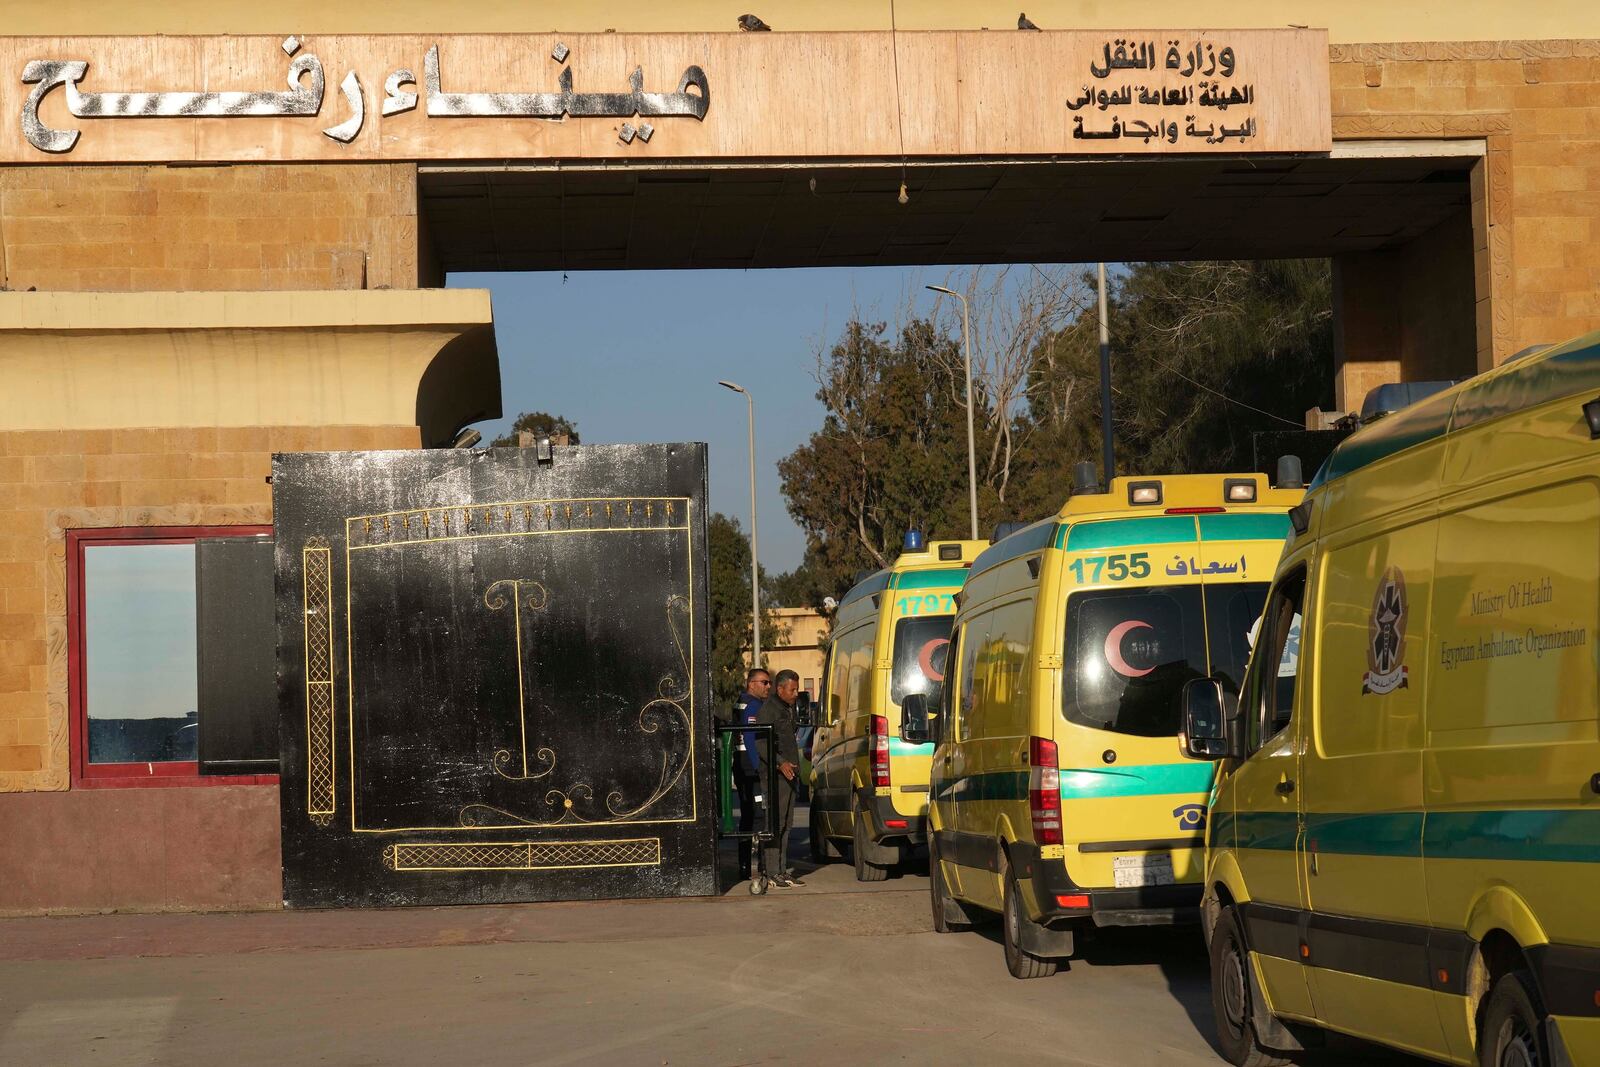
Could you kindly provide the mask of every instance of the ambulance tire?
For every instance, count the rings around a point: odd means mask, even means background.
[[[868,862],[866,857],[871,846],[867,836],[867,815],[857,806],[853,812],[853,820],[854,828],[852,849],[856,880],[860,882],[875,882],[887,880],[890,868]]]
[[[1002,939],[1008,971],[1016,979],[1028,979],[1054,976],[1059,968],[1059,960],[1036,957],[1023,950],[1020,944],[1022,923],[1031,921],[1023,912],[1019,888],[1015,876],[1007,864],[1004,871],[1004,884],[1002,906],[1003,930]]]
[[[1531,974],[1525,970],[1516,970],[1501,976],[1492,987],[1484,1012],[1484,1022],[1479,1034],[1478,1062],[1485,1067],[1545,1067],[1552,1062],[1546,1038],[1545,1017]]]
[[[1262,1048],[1258,1041],[1253,1019],[1254,999],[1260,995],[1253,978],[1248,952],[1236,912],[1232,907],[1223,909],[1214,928],[1210,944],[1211,988],[1218,1047],[1225,1059],[1236,1067],[1275,1067],[1291,1062],[1287,1058]]]
[[[972,924],[966,919],[964,910],[958,901],[949,898],[938,852],[936,836],[930,833],[928,846],[929,852],[929,873],[930,895],[934,932],[947,933],[968,927]]]

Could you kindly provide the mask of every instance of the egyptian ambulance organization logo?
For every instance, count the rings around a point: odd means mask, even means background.
[[[1408,668],[1404,665],[1405,631],[1408,615],[1408,606],[1403,572],[1397,567],[1390,567],[1384,574],[1377,588],[1370,619],[1367,651],[1368,671],[1363,678],[1362,693],[1383,695],[1408,686]]]

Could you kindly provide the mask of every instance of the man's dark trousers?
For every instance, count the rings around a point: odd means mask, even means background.
[[[765,845],[763,852],[765,872],[769,878],[776,878],[785,874],[786,870],[790,829],[792,824],[795,799],[794,783],[780,774],[777,775],[776,797],[768,798],[775,806],[775,813],[777,820],[777,836]]]

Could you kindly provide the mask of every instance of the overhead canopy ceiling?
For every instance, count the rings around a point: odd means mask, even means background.
[[[1369,153],[1311,157],[1170,158],[1161,160],[912,164],[905,173],[909,202],[897,202],[902,173],[898,163],[582,169],[484,166],[421,167],[422,204],[439,260],[447,271],[496,270],[727,268],[1023,262],[1078,262],[1323,256],[1402,245],[1469,204],[1469,172],[1481,153],[1448,145],[1429,155],[1408,147],[1391,154],[1369,145]]]

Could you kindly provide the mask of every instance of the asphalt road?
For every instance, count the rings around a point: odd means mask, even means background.
[[[1103,932],[1070,967],[1053,978],[1023,982],[1009,978],[993,929],[940,936],[929,931],[926,878],[914,873],[876,885],[858,886],[846,864],[806,874],[808,886],[753,898],[738,884],[721,898],[388,911],[116,916],[0,920],[0,1065],[39,1065],[468,1064],[968,1064],[1019,1060],[1117,1067],[1215,1065],[1203,948],[1194,929]],[[1417,1062],[1346,1045],[1306,1060],[1309,1065]]]

